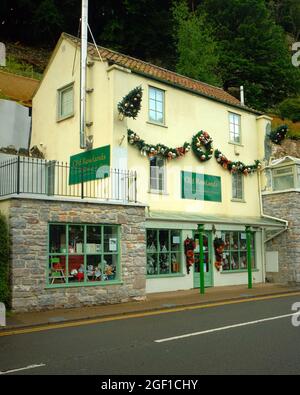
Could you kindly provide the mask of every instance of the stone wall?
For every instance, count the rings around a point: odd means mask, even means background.
[[[145,288],[146,284],[145,271],[146,254],[145,247],[145,208],[140,206],[133,206],[38,200],[30,199],[10,199],[9,219],[11,238],[12,307],[14,311],[29,311],[59,308],[66,308],[123,302],[136,299],[137,300],[145,298]],[[121,228],[120,236],[121,250],[121,284],[92,286],[80,286],[65,288],[46,288],[47,264],[48,260],[47,253],[48,222],[106,224],[119,224]]]
[[[279,273],[267,273],[267,278],[269,281],[287,284],[300,284],[300,192],[293,191],[295,192],[277,193],[263,195],[263,199],[264,213],[269,215],[289,221],[289,227],[287,231],[276,237],[267,243],[266,247],[266,251],[278,251],[279,265]]]

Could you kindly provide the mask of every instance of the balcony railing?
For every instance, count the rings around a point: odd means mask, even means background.
[[[23,157],[19,157],[0,162],[0,197],[16,194],[29,194],[51,196],[70,197],[84,199],[97,199],[105,201],[137,202],[137,172],[117,169],[112,169],[105,167],[71,167],[66,163]]]

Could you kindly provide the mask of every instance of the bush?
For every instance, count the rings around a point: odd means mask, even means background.
[[[279,108],[280,114],[282,118],[287,118],[293,121],[294,122],[300,122],[300,96],[299,98],[289,99],[284,100],[281,104],[280,102]]]
[[[9,240],[8,227],[5,216],[0,213],[0,302],[4,302],[7,308],[9,306],[10,296],[9,273]]]

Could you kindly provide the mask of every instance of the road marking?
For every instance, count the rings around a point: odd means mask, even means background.
[[[222,327],[208,330],[181,335],[162,339],[156,340],[153,342],[160,343],[181,339],[206,334],[222,331],[223,331],[235,328],[247,326],[265,322],[277,320],[293,316],[300,313],[295,313],[291,314],[288,314],[275,317],[272,317],[243,323],[227,326]]]
[[[92,319],[85,319],[78,321],[69,322],[58,324],[49,324],[20,329],[0,330],[0,337],[40,332],[57,329],[60,329],[83,326],[109,322],[134,318],[141,318],[169,313],[173,313],[198,309],[204,309],[229,305],[261,301],[273,299],[292,297],[300,295],[300,292],[292,292],[288,293],[265,296],[261,296],[243,299],[239,299],[226,301],[195,305],[178,307],[176,308],[160,309],[146,312],[121,314],[118,316],[105,317]]]
[[[41,367],[45,367],[47,365],[43,364],[37,364],[35,365],[30,365],[26,367],[15,369],[7,371],[1,372],[0,370],[0,375],[4,375],[6,374],[13,373],[26,370],[33,369]]]

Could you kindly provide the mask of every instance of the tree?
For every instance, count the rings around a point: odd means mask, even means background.
[[[300,38],[300,4],[299,0],[268,0],[269,7],[273,13],[276,22],[284,28],[286,32],[291,34],[297,42]]]
[[[188,4],[185,0],[174,2],[173,13],[175,33],[174,35],[177,49],[178,59],[176,68],[177,72],[190,77],[210,84],[219,85],[221,81],[218,70],[219,59],[218,46],[214,38],[213,30],[209,24],[205,14],[201,14],[189,11]]]
[[[255,108],[265,110],[280,102],[287,97],[296,94],[299,89],[300,70],[292,66],[291,57],[283,30],[275,22],[264,0],[205,0],[201,7],[202,12],[206,12],[215,29],[216,35],[221,47],[220,59],[222,66],[221,71],[225,89],[244,85],[246,94],[246,104]]]

